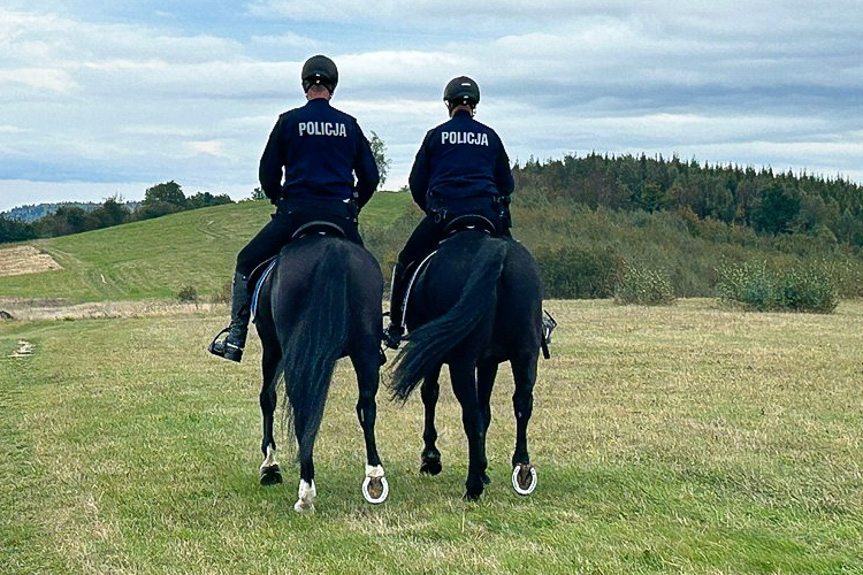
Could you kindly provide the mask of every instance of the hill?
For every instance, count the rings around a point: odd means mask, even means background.
[[[231,276],[236,254],[267,220],[274,209],[268,201],[246,201],[238,203],[187,211],[159,218],[77,234],[27,242],[41,252],[50,255],[63,269],[46,273],[0,277],[0,298],[62,298],[74,302],[153,298],[173,298],[184,286],[192,286],[202,295],[218,293]],[[382,232],[412,210],[409,195],[379,193],[361,215],[361,223],[373,237],[380,237]]]
[[[613,209],[550,196],[547,192],[523,182],[513,199],[514,235],[537,256],[545,280],[547,298],[605,298],[613,296],[616,283],[627,266],[650,270],[667,277],[677,297],[716,296],[717,268],[745,262],[760,262],[783,268],[811,264],[826,267],[833,276],[843,297],[863,297],[863,255],[859,248],[838,242],[834,235],[816,232],[779,234],[759,233],[744,225],[699,217],[687,208],[655,211]],[[181,289],[192,286],[202,299],[223,292],[231,274],[236,254],[267,220],[274,208],[266,201],[244,201],[237,204],[215,206],[89,232],[26,243],[51,256],[64,269],[29,275],[4,276],[0,269],[0,298],[63,298],[71,302],[176,298]],[[377,193],[360,216],[360,228],[367,247],[379,259],[385,278],[420,215],[408,194]]]

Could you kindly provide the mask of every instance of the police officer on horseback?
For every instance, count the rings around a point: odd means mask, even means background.
[[[393,269],[390,310],[390,324],[384,334],[384,344],[396,350],[404,332],[403,308],[408,276],[427,255],[433,252],[451,223],[462,216],[471,215],[474,222],[479,220],[490,234],[508,236],[511,223],[508,206],[514,183],[508,157],[501,140],[493,129],[473,119],[480,97],[479,87],[470,77],[460,76],[451,80],[444,89],[443,98],[449,112],[450,120],[428,131],[416,156],[409,179],[410,188],[413,199],[426,214],[408,240]]]
[[[312,225],[327,227],[362,246],[357,220],[358,212],[370,199],[379,182],[379,172],[369,144],[355,118],[332,107],[330,101],[338,82],[338,71],[334,62],[325,56],[317,55],[308,59],[302,68],[301,79],[308,103],[280,115],[271,133],[260,161],[259,178],[263,192],[278,207],[271,219],[238,255],[232,287],[230,325],[219,333],[207,349],[215,355],[239,362],[242,357],[249,323],[251,298],[249,276],[258,265],[279,253],[282,247]]]

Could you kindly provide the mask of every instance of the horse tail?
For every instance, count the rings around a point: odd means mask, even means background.
[[[313,446],[322,418],[332,376],[336,362],[341,355],[348,338],[348,264],[336,245],[328,245],[311,274],[305,309],[292,322],[296,327],[282,345],[282,359],[277,372],[284,377],[286,398],[289,407],[287,411],[288,423],[292,423],[297,432],[298,454],[301,461],[311,458]]]
[[[471,270],[455,305],[445,314],[421,326],[410,333],[406,347],[397,357],[391,385],[392,398],[404,401],[432,369],[440,365],[448,353],[467,338],[470,333],[493,313],[496,303],[495,292],[510,244],[503,240],[484,241],[472,260]]]

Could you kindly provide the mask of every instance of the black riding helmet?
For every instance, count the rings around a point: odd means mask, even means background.
[[[444,90],[443,99],[450,108],[460,105],[465,105],[476,106],[480,100],[480,91],[478,86],[474,80],[466,76],[459,76],[449,81]]]
[[[338,71],[334,62],[329,58],[322,55],[317,55],[308,59],[305,63],[303,67],[301,76],[303,89],[307,93],[312,85],[320,84],[324,86],[332,93],[335,89],[338,82]]]

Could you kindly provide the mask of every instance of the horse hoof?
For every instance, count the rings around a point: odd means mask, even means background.
[[[301,479],[298,488],[298,499],[294,506],[294,511],[298,513],[312,513],[315,511],[314,502],[316,498],[316,488],[313,480],[307,483],[306,481]]]
[[[537,473],[535,468],[529,464],[517,464],[514,468],[512,475],[512,485],[514,489],[519,495],[526,496],[531,494],[535,489],[537,485]]]
[[[442,463],[438,460],[436,461],[424,461],[421,465],[420,470],[421,474],[430,475],[434,476],[439,474],[442,470]]]
[[[471,501],[474,502],[479,500],[482,492],[480,491],[481,492],[474,493],[470,492],[466,492],[463,498],[467,501]]]
[[[362,484],[362,493],[364,498],[368,503],[376,505],[382,503],[387,499],[389,491],[388,480],[384,477],[368,477],[367,475]]]
[[[428,450],[422,454],[422,461],[420,469],[420,473],[434,476],[439,474],[442,470],[441,457],[440,453],[435,450]]]
[[[260,468],[260,484],[265,486],[278,484],[284,482],[278,465],[274,465],[272,466]]]

